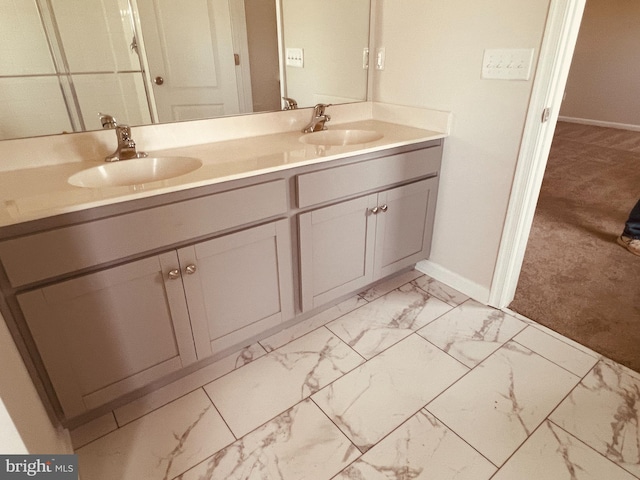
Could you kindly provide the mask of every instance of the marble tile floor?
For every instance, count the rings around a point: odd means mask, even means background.
[[[484,306],[414,270],[384,282],[313,317],[72,431],[83,480],[165,479],[169,480],[242,479],[489,480],[561,480],[640,480],[640,375],[522,317]]]

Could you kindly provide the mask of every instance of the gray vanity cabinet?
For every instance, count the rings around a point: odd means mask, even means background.
[[[437,177],[428,179],[310,211],[299,215],[301,287],[302,310],[310,310],[365,286],[428,257],[430,246],[437,190]]]
[[[2,293],[10,300],[16,327],[26,340],[35,371],[43,379],[49,396],[52,387],[65,419],[70,420],[135,395],[134,391],[167,382],[187,366],[195,368],[274,331],[281,324],[354,292],[428,257],[435,210],[442,142],[438,140],[415,147],[399,147],[390,154],[370,154],[348,161],[337,160],[321,166],[305,166],[247,182],[228,184],[206,194],[196,190],[186,198],[181,192],[159,204],[134,203],[89,220],[79,214],[60,223],[46,221],[22,232],[1,231],[0,253]]]
[[[282,178],[253,185],[53,229],[46,229],[0,242],[0,259],[38,354],[66,418],[70,419],[110,402],[228,348],[244,346],[253,337],[294,316],[290,222],[287,218],[286,183]]]
[[[17,298],[50,379],[66,416],[71,418],[180,369],[197,360],[182,286],[168,279],[167,273],[178,265],[175,251],[163,254],[47,286],[20,294]]]
[[[293,301],[289,223],[284,219],[144,259],[19,294],[18,301],[66,417],[71,418],[113,400],[224,349],[235,346],[293,317]]]

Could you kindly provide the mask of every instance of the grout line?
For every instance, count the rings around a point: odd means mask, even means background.
[[[526,437],[517,447],[505,460],[502,465],[498,466],[498,470],[493,474],[491,478],[494,478],[503,467],[515,456],[517,452],[521,450],[523,447],[530,439],[541,427],[548,419],[548,417],[545,417],[538,426],[537,426],[532,430],[531,434],[526,436]]]
[[[580,380],[561,400],[551,411],[546,418],[547,418],[551,421],[550,417],[555,413],[558,409],[574,392],[583,382],[587,376],[591,374],[600,362],[596,362],[589,370],[586,374],[581,377],[578,375],[576,375]]]
[[[306,395],[291,406],[284,409],[283,411],[279,412],[272,417],[271,417],[258,426],[252,429],[251,431],[240,437],[237,436],[229,426],[226,419],[224,417],[218,410],[218,412],[233,435],[237,440],[242,438],[250,433],[263,426],[267,423],[273,421],[277,417],[288,411],[292,408],[309,399],[310,400],[313,395],[324,389],[328,387],[341,378],[365,364],[368,361],[361,356],[361,355],[354,351],[360,358],[363,358],[364,362],[360,363],[352,368],[344,372],[341,372],[341,375],[317,390],[313,391],[310,390],[308,395]],[[341,343],[351,349],[351,347],[339,337],[332,332],[327,328],[324,325],[313,330],[314,331],[324,328],[335,338]],[[215,405],[213,401],[204,390],[211,403]],[[267,354],[268,356],[282,347],[278,348]],[[241,368],[241,367],[233,371],[228,373],[227,375],[232,373]],[[266,356],[262,356],[264,357],[259,358],[266,358]],[[213,383],[212,381],[208,383]],[[205,387],[199,387],[204,388]]]
[[[235,440],[229,444],[230,445],[239,439],[238,437],[231,428],[231,427],[218,408],[215,404],[213,400],[204,388],[205,387],[201,387],[210,402],[212,406],[216,411],[224,423],[231,433]],[[219,451],[227,447],[228,445],[220,449]],[[216,451],[214,454],[217,453]]]
[[[122,426],[118,421],[116,413],[115,415],[115,410],[113,411],[116,422],[119,426],[118,429],[122,428],[130,424],[143,418],[148,415],[161,409],[162,408],[191,394],[204,386],[194,387],[193,389],[170,400],[165,403],[145,412],[145,413],[126,422],[122,423]],[[144,397],[139,398],[145,398]]]
[[[78,446],[73,446],[73,451],[75,452],[79,449],[84,447],[98,440],[99,439],[104,437],[115,432],[121,428],[118,423],[114,411],[110,411],[111,414],[113,418],[116,428],[97,437],[85,442],[82,444]],[[87,425],[85,424],[84,424],[80,426]],[[90,422],[92,421],[88,422],[86,423],[92,423]],[[96,420],[98,419],[93,419]]]
[[[581,379],[582,379],[581,375],[577,373],[572,371],[553,360],[546,357],[546,356],[530,347],[530,346],[525,345],[517,340],[513,338],[509,340],[532,352],[541,357],[560,368],[573,375]],[[594,366],[598,363],[596,359]],[[591,371],[592,366],[588,371]]]
[[[494,466],[498,469],[492,476],[493,477],[501,467],[497,465],[476,448],[472,445],[459,434],[445,422],[432,412],[428,409],[428,405],[433,402],[434,398],[423,407],[422,409],[429,413],[429,414],[435,418],[451,432],[462,441],[476,452],[483,458],[487,460],[490,464]]]
[[[508,308],[503,308],[502,311],[524,322],[555,339],[564,343],[570,347],[594,358],[598,359],[601,355],[587,347],[537,322]]]
[[[267,350],[267,347],[263,346],[260,342],[265,341],[277,334],[277,333],[258,342],[260,345],[266,352],[268,354],[285,346],[323,327],[325,327],[329,324],[349,314],[358,310],[366,305],[370,302],[357,294],[344,300],[345,301],[358,297],[365,301],[366,303],[347,312],[341,314],[336,317],[331,319],[307,332],[291,339],[287,342],[271,350]],[[330,309],[336,307],[342,303],[341,302],[297,324],[295,324],[288,328],[293,328],[298,325],[303,324]]]
[[[324,410],[318,405],[314,399],[310,395],[309,399],[316,407],[328,420],[332,424],[333,424],[340,434],[345,437],[348,442],[352,445],[354,449],[361,453],[361,454],[350,463],[341,470],[342,471],[349,467],[363,456],[364,454],[355,444],[343,431]],[[340,473],[339,471],[336,475]]]
[[[607,461],[621,469],[632,476],[636,478],[640,478],[640,477],[631,472],[620,464],[615,461],[611,459],[601,452],[587,443],[552,420],[548,419],[549,422],[564,432],[572,438],[584,446],[588,449],[594,452],[599,456],[603,458]]]

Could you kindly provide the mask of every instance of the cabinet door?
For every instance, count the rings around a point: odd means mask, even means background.
[[[181,282],[168,279],[167,272],[178,264],[175,251],[59,283],[18,295],[18,300],[37,347],[66,417],[71,418],[123,395],[195,361],[195,351]]]
[[[301,284],[302,309],[306,311],[365,286],[373,280],[373,262],[375,234],[375,215],[370,212],[377,204],[377,195],[373,194],[301,214],[299,218]]]
[[[381,192],[378,199],[379,212],[376,216],[377,222],[374,279],[382,278],[429,257],[437,193],[438,178],[432,178],[401,187]]]
[[[293,317],[293,283],[291,261],[291,239],[288,219],[252,228],[178,250],[198,358],[202,358],[230,347],[236,346]]]

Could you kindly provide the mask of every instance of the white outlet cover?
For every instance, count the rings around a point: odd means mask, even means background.
[[[530,80],[534,55],[534,49],[488,49],[484,51],[482,70],[482,78],[487,79],[522,80]]]

